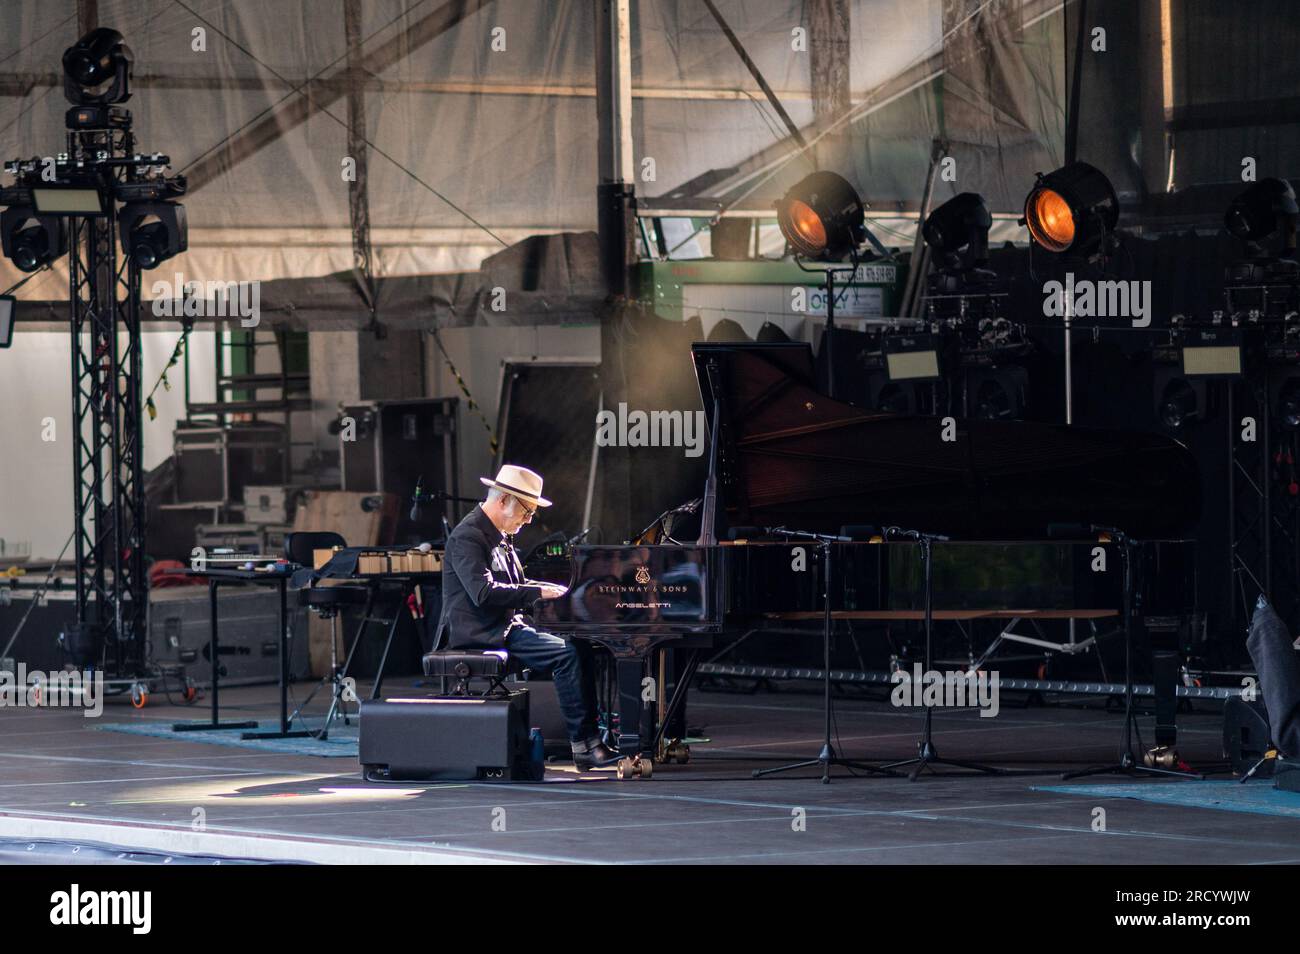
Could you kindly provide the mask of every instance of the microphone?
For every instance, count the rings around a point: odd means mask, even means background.
[[[917,530],[893,526],[884,528],[883,534],[886,539],[892,537],[916,540],[927,539],[933,542],[948,542],[951,538],[947,535],[927,533]]]
[[[572,547],[578,543],[590,533],[593,527],[588,527],[576,535],[568,539],[567,546]]]
[[[1082,523],[1048,523],[1047,528],[1047,536],[1051,539],[1087,539],[1093,536],[1090,526]]]
[[[409,514],[409,519],[414,522],[419,520],[421,508],[420,503],[420,497],[422,485],[422,474],[417,479],[416,486],[412,498],[412,505]]]

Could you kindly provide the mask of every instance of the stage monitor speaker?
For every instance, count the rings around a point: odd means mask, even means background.
[[[173,435],[176,503],[203,503],[214,506],[243,501],[245,487],[251,485],[285,485],[289,478],[285,429],[277,424],[239,422],[224,426],[178,426]]]
[[[440,398],[366,402],[344,407],[343,414],[354,426],[340,430],[341,489],[352,492],[395,494],[401,502],[394,542],[402,544],[443,538],[441,518],[444,510],[432,504],[420,508],[415,521],[409,517],[409,501],[419,481],[424,492],[440,491],[459,496],[459,466],[457,436],[458,398]],[[467,508],[448,502],[444,508],[448,520],[454,526]]]
[[[835,399],[860,407],[875,406],[869,404],[868,370],[864,358],[876,347],[874,338],[866,333],[838,326],[833,330],[834,342],[833,352],[835,387]],[[818,336],[815,370],[819,389],[825,392],[829,378],[829,358],[826,347],[827,335],[823,329]]]
[[[596,422],[602,399],[597,364],[570,359],[563,361],[507,362],[504,367],[498,419],[498,452],[493,468],[494,472],[503,462],[528,467],[544,476],[546,497],[555,502],[553,506],[539,510],[533,521],[517,535],[516,549],[523,554],[556,530],[572,535],[583,530],[595,444]]]
[[[359,757],[366,780],[453,781],[540,780],[544,771],[540,733],[534,741],[530,736],[529,691],[519,690],[500,697],[484,696],[475,697],[418,695],[363,701],[360,708]]]

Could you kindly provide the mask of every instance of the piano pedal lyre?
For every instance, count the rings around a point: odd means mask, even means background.
[[[621,781],[637,777],[647,780],[651,778],[653,773],[653,760],[639,755],[634,757],[623,757],[617,764],[617,776]]]
[[[689,760],[690,752],[689,747],[679,739],[669,740],[660,736],[654,760],[664,764],[686,764]],[[666,661],[666,652],[661,649],[657,654],[658,681],[657,686],[662,687],[667,686]],[[661,733],[665,727],[662,723],[665,716],[657,702],[657,719],[660,723],[658,727]]]

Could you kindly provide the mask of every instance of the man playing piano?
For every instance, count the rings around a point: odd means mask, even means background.
[[[541,476],[523,467],[504,465],[495,479],[479,478],[488,489],[486,499],[458,524],[446,541],[442,609],[438,629],[439,642],[445,629],[451,649],[506,649],[515,667],[552,675],[571,743],[575,764],[582,769],[614,763],[619,757],[603,744],[597,729],[594,685],[588,649],[535,629],[527,613],[535,600],[557,598],[567,592],[565,587],[526,579],[512,543],[513,535],[532,520],[537,508],[552,505],[541,494],[543,483]]]

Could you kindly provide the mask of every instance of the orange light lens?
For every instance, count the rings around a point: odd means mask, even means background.
[[[804,254],[816,254],[825,249],[828,241],[825,226],[821,219],[809,205],[799,200],[793,200],[786,205],[786,238]]]
[[[1071,246],[1075,238],[1075,225],[1073,213],[1069,204],[1060,194],[1050,189],[1040,189],[1031,196],[1026,216],[1026,222],[1033,238],[1039,245],[1053,252],[1063,252]]]

